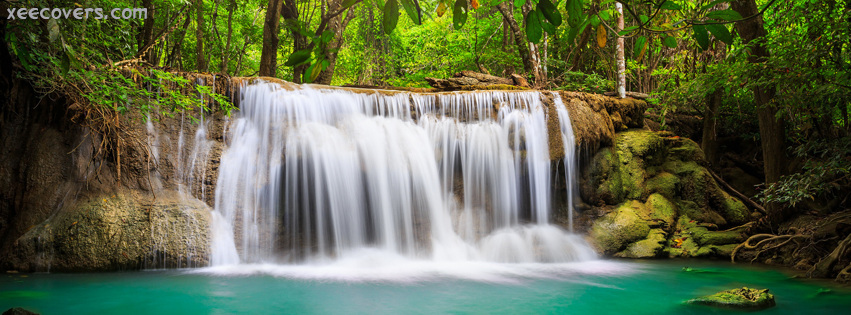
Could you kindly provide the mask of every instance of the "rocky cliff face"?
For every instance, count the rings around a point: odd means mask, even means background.
[[[122,143],[120,157],[114,149],[97,154],[103,139],[78,123],[82,116],[60,96],[53,95],[45,97],[35,94],[25,82],[13,79],[10,89],[5,90],[0,115],[0,175],[0,269],[27,271],[83,271],[204,266],[209,258],[209,206],[213,201],[217,163],[221,152],[225,116],[209,113],[202,122],[200,111],[176,117],[156,116],[147,123],[145,117],[130,115],[121,118],[121,126],[136,137],[133,143]]]
[[[589,227],[589,238],[602,254],[628,258],[729,256],[735,246],[744,241],[743,228],[725,230],[729,228],[742,225],[758,215],[752,212],[740,201],[721,189],[707,169],[703,154],[698,145],[692,140],[675,136],[670,133],[645,130],[631,130],[617,133],[613,146],[600,149],[582,172],[580,187],[583,200],[592,205],[589,210],[582,213],[584,224]]]

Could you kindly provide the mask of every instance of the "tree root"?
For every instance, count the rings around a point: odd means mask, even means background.
[[[736,190],[722,179],[721,177],[714,173],[711,169],[707,168],[707,169],[714,179],[719,183],[728,191],[734,195],[753,208],[765,215],[768,215],[768,211],[760,205],[748,197],[741,193]]]
[[[817,263],[807,272],[807,276],[812,278],[813,277],[821,278],[826,277],[832,272],[833,268],[847,250],[851,244],[851,233],[844,240],[840,242],[834,250],[827,256]]]
[[[782,243],[764,249],[758,250],[756,256],[751,261],[752,264],[762,252],[778,248],[784,246],[794,240],[802,238],[807,239],[812,236],[799,234],[793,235],[779,235],[781,236],[770,234],[757,234],[750,237],[744,242],[736,247],[731,254],[731,261],[735,263],[735,258],[739,250],[743,248],[748,249],[757,249],[764,244],[771,243],[769,242],[784,240]],[[750,245],[752,241],[758,241],[755,245]]]

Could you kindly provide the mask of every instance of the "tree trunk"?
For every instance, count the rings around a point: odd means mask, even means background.
[[[332,80],[337,56],[337,52],[331,52],[331,50],[336,50],[340,48],[344,42],[343,33],[349,23],[355,16],[355,6],[348,9],[345,18],[341,15],[331,18],[328,24],[328,30],[332,31],[334,35],[334,39],[329,43],[327,44],[325,58],[330,62],[327,68],[321,72],[317,78],[316,83],[329,85]],[[332,0],[329,4],[329,8],[327,12],[334,12],[340,9],[342,2],[338,0],[336,1]]]
[[[276,77],[276,72],[277,50],[279,38],[278,37],[278,31],[281,14],[281,0],[269,0],[266,12],[265,21],[263,31],[263,40],[260,63],[259,76]]]
[[[765,178],[766,184],[777,182],[783,174],[786,166],[785,121],[776,117],[779,109],[772,104],[775,93],[775,86],[762,86],[754,88],[754,95],[757,107],[757,113],[762,144],[764,163]],[[745,43],[750,43],[754,40],[765,36],[766,32],[763,25],[762,16],[741,21],[736,23],[736,30]],[[755,0],[739,0],[731,2],[731,8],[745,17],[753,16],[759,12]],[[751,48],[751,53],[748,59],[750,63],[762,63],[771,55],[763,43],[755,43]],[[772,222],[782,222],[782,217],[779,204],[768,204],[767,209],[769,210]]]
[[[624,50],[625,46],[623,37],[615,34],[617,37],[616,57],[617,71],[617,90],[619,98],[626,98],[625,75],[625,63]],[[620,2],[616,3],[616,8],[618,12],[617,25],[617,31],[619,32],[623,30],[625,26],[623,14],[623,8]]]
[[[296,0],[285,0],[280,10],[281,16],[286,20],[298,21],[299,17],[299,12],[296,4]],[[291,35],[293,36],[293,52],[307,48],[307,38],[299,32],[291,31]],[[295,83],[302,83],[302,78],[304,73],[308,66],[309,65],[302,65],[294,67],[292,81]]]
[[[537,67],[531,54],[526,40],[525,39],[522,31],[514,18],[513,13],[509,8],[505,1],[496,6],[509,26],[513,35],[514,41],[523,63],[525,72],[529,75],[534,75]]]
[[[232,36],[232,22],[233,14],[236,9],[236,0],[231,0],[228,8],[227,31],[225,48],[222,54],[222,60],[220,68],[220,72],[224,74],[228,74],[228,67]]]
[[[137,54],[141,54],[143,51],[141,50],[153,41],[154,25],[155,21],[154,18],[155,10],[154,5],[152,0],[143,0],[142,5],[145,9],[146,7],[148,13],[146,18],[142,29],[138,35],[137,40]],[[154,64],[155,57],[153,53],[149,53],[145,58],[148,62]]]
[[[706,110],[704,114],[703,125],[703,129],[701,145],[707,160],[713,165],[718,165],[719,158],[717,139],[717,117],[720,107],[723,95],[722,90],[718,89],[711,94],[707,98]]]
[[[191,13],[187,12],[185,21],[182,30],[183,30],[177,38],[176,43],[172,46],[172,50],[168,57],[166,64],[174,68],[174,63],[178,61],[178,69],[183,70],[180,66],[179,62],[181,57],[182,45],[186,35],[189,26],[191,22]]]
[[[196,8],[196,70],[199,72],[207,72],[206,58],[204,56],[204,19],[203,0],[196,0],[195,6]]]

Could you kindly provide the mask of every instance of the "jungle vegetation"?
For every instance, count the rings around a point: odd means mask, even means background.
[[[498,76],[523,75],[538,88],[599,93],[618,90],[619,73],[623,75],[623,90],[651,94],[652,108],[647,117],[666,129],[680,113],[695,117],[703,124],[698,138],[710,163],[717,163],[728,150],[719,146],[719,137],[731,136],[758,143],[760,154],[748,158],[763,183],[757,198],[774,214],[768,219],[777,223],[791,212],[829,206],[831,212],[848,207],[851,193],[851,139],[848,114],[851,94],[851,0],[626,0],[134,0],[76,1],[59,0],[4,0],[0,5],[4,18],[8,8],[148,8],[145,19],[2,19],[1,68],[29,82],[44,95],[61,94],[69,99],[69,106],[84,106],[109,113],[135,110],[168,112],[208,105],[184,94],[187,89],[216,98],[225,109],[233,108],[221,96],[174,73],[197,72],[228,76],[268,76],[290,81],[340,85],[427,87],[424,77],[446,78],[466,69]],[[151,98],[151,88],[138,88],[140,80],[169,92],[157,107],[128,101]]]

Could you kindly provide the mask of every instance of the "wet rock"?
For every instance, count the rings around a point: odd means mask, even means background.
[[[756,310],[769,308],[776,305],[774,295],[769,293],[767,289],[760,290],[744,287],[739,289],[734,289],[720,292],[713,295],[701,297],[687,301],[688,304],[701,305],[730,308],[752,310]]]
[[[631,207],[632,203],[625,203],[612,212],[595,222],[592,227],[590,235],[593,242],[604,254],[613,254],[624,248],[631,243],[647,238],[650,228],[646,222],[636,213],[636,209]]]
[[[18,307],[14,307],[16,308],[11,308],[2,313],[2,315],[38,315],[38,313],[35,313],[25,309]]]
[[[614,255],[615,257],[630,258],[654,258],[660,256],[664,247],[666,239],[666,233],[661,229],[652,229],[648,234],[647,238],[631,244],[627,246],[625,250]]]
[[[210,211],[206,204],[192,197],[184,197],[175,193],[162,193],[154,199],[137,191],[125,190],[114,194],[94,196],[63,210],[44,222],[33,227],[17,240],[6,263],[9,267],[24,271],[98,271],[152,268],[198,267],[207,265],[209,257],[209,241]]]

